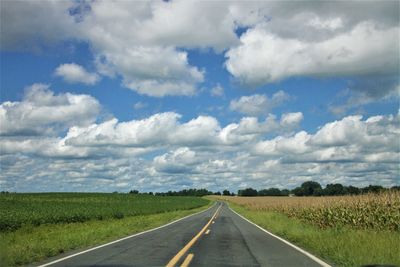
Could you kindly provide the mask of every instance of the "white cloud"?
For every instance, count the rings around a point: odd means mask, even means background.
[[[83,83],[89,85],[93,85],[99,81],[100,79],[99,75],[95,73],[90,73],[86,71],[83,67],[74,63],[69,63],[71,64],[62,64],[58,67],[57,67],[55,71],[55,75],[58,76],[62,77],[66,82],[73,83]]]
[[[234,111],[249,115],[256,115],[267,114],[274,108],[282,104],[290,99],[289,95],[283,91],[279,91],[269,98],[265,95],[256,94],[249,96],[243,96],[238,99],[232,100],[230,104],[229,108]]]
[[[307,41],[299,39],[287,38],[277,35],[268,30],[268,24],[258,26],[249,30],[240,37],[241,45],[231,49],[226,53],[227,59],[226,66],[229,72],[245,84],[258,85],[274,82],[296,76],[338,76],[365,75],[384,71],[392,73],[399,69],[398,61],[399,55],[398,47],[399,43],[399,27],[383,28],[372,22],[361,22],[349,31],[337,34],[328,39],[320,41]]]
[[[157,97],[169,95],[182,95],[188,96],[196,94],[196,85],[204,80],[203,73],[198,68],[188,65],[187,52],[182,52],[170,47],[141,47],[136,47],[126,43],[117,47],[113,50],[107,48],[101,52],[104,57],[104,64],[123,76],[123,85],[141,94]]]
[[[338,121],[332,122],[327,124],[318,131],[313,137],[310,141],[312,144],[320,146],[341,146],[346,145],[360,141],[359,138],[363,138],[364,136],[366,124],[361,121],[362,116],[350,116]]]
[[[67,1],[6,1],[2,1],[0,8],[1,37],[0,40],[1,49],[10,50],[22,49],[25,50],[40,49],[42,46],[54,43],[63,39],[70,39],[74,34],[75,23],[73,17],[69,16],[68,9],[72,4]]]
[[[396,115],[371,117],[363,120],[361,116],[350,116],[324,125],[314,134],[301,131],[291,134],[292,128],[282,135],[282,129],[300,122],[301,113],[290,113],[282,115],[279,121],[273,114],[261,121],[253,117],[246,117],[237,122],[221,127],[215,118],[200,116],[187,122],[179,122],[180,115],[172,112],[156,114],[142,120],[119,122],[115,119],[98,124],[71,127],[65,137],[37,137],[2,136],[0,142],[2,171],[0,175],[0,179],[6,188],[47,190],[64,187],[68,190],[118,190],[128,190],[134,187],[143,190],[160,190],[181,189],[189,187],[207,187],[213,190],[221,190],[228,182],[232,191],[249,185],[256,188],[271,187],[293,187],[306,180],[313,179],[324,184],[334,182],[364,186],[370,183],[377,183],[389,186],[395,184],[398,176],[400,117]]]
[[[246,85],[258,85],[277,81],[295,76],[323,76],[380,75],[388,72],[392,75],[398,73],[399,19],[399,6],[396,1],[374,2],[342,2],[333,4],[329,2],[298,2],[294,3],[276,2],[191,2],[183,1],[153,2],[101,1],[88,2],[84,1],[43,1],[24,3],[17,1],[6,1],[1,6],[1,24],[7,26],[1,28],[1,49],[33,48],[64,40],[74,40],[86,42],[90,45],[98,72],[111,77],[122,78],[122,85],[141,94],[157,97],[169,95],[183,95],[188,96],[196,94],[198,86],[204,79],[204,71],[190,64],[187,58],[187,49],[213,49],[218,53],[225,51],[227,70]],[[239,40],[235,32],[238,28],[246,29]]]
[[[155,146],[167,141],[170,133],[176,130],[180,115],[172,112],[168,112],[152,115],[151,117],[141,120],[136,120],[125,122],[119,122],[115,118],[99,124],[93,124],[87,127],[71,127],[68,132],[65,138],[67,144],[77,146],[105,146],[110,145],[125,146],[142,147]]]
[[[293,136],[285,137],[279,136],[273,139],[259,142],[253,148],[253,154],[269,157],[278,157],[287,162],[370,162],[381,158],[381,163],[388,162],[398,162],[400,144],[397,137],[400,131],[399,126],[400,117],[398,116],[379,116],[371,117],[363,121],[361,116],[348,116],[339,121],[329,122],[322,127],[314,134],[309,134],[303,131],[299,132]]]
[[[320,17],[316,16],[314,18],[310,19],[306,24],[320,30],[333,30],[333,31],[341,28],[344,26],[343,23],[342,19],[339,17],[328,19],[321,19]]]
[[[245,187],[293,187],[306,180],[313,179],[322,183],[338,182],[363,186],[372,183],[387,185],[399,184],[399,115],[376,116],[364,119],[360,116],[350,116],[324,124],[314,133],[303,131],[294,132],[304,117],[300,112],[282,114],[279,118],[269,112],[289,99],[286,93],[280,92],[271,97],[261,94],[241,98],[231,101],[231,109],[250,116],[224,126],[212,116],[198,116],[181,122],[181,115],[174,112],[158,113],[143,119],[122,122],[115,119],[99,121],[100,104],[92,96],[76,94],[53,94],[46,85],[35,85],[28,89],[22,101],[5,102],[0,105],[0,166],[0,184],[4,189],[23,191],[43,190],[98,191],[128,190],[134,188],[142,190],[166,190],[190,187],[207,187],[212,190],[221,190],[228,184],[234,190]],[[158,2],[100,1],[44,1],[5,1],[0,5],[1,15],[1,50],[38,49],[58,41],[73,40],[89,44],[98,74],[119,79],[124,86],[142,94],[157,97],[169,95],[195,95],[207,71],[193,65],[188,54],[190,49],[212,49],[217,53],[225,53],[227,70],[246,85],[258,85],[298,76],[326,77],[333,76],[357,77],[361,82],[349,87],[353,91],[348,104],[360,105],[392,95],[398,84],[398,79],[391,78],[398,73],[399,19],[399,3],[395,1],[349,2],[332,3],[328,1],[272,2],[200,2],[180,1]],[[91,74],[81,67],[70,81],[89,81],[94,84],[98,78],[87,79]],[[218,86],[210,92],[216,96],[222,93]],[[238,38],[234,31],[242,28],[243,34]],[[382,82],[382,77],[389,77],[387,82]]]
[[[282,126],[291,128],[293,127],[297,127],[304,117],[302,113],[303,112],[295,112],[293,113],[287,113],[282,115],[280,122]]]
[[[212,88],[210,92],[211,96],[218,97],[220,97],[224,95],[224,88],[219,84],[218,84]]]
[[[137,110],[142,109],[147,107],[149,105],[146,103],[142,102],[138,101],[140,102],[136,102],[133,106],[134,109]]]
[[[88,95],[80,95],[68,93],[55,95],[49,88],[49,85],[39,84],[34,84],[26,89],[23,100],[19,102],[5,102],[0,105],[0,135],[41,135],[54,134],[60,130],[64,130],[73,125],[79,125],[83,126],[94,122],[99,114],[101,106],[96,99]]]
[[[154,158],[153,163],[154,167],[157,172],[174,173],[189,173],[192,171],[193,165],[200,161],[196,158],[196,152],[192,151],[187,147],[182,147],[175,150],[162,155],[158,156]]]

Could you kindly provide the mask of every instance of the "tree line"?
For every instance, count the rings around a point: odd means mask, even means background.
[[[251,188],[242,189],[238,190],[237,194],[226,189],[222,191],[213,192],[206,189],[186,189],[178,191],[156,192],[157,193],[150,192],[146,193],[142,193],[137,190],[130,190],[130,194],[152,195],[161,196],[196,196],[200,197],[208,195],[241,196],[288,196],[292,195],[299,196],[330,196],[351,195],[355,195],[369,193],[376,193],[387,190],[400,190],[400,186],[395,186],[388,188],[378,185],[370,185],[366,187],[345,186],[339,183],[331,184],[327,184],[324,189],[318,182],[308,181],[301,184],[302,185],[291,190],[287,189],[271,188],[258,190]]]
[[[302,185],[291,190],[285,189],[272,188],[264,189],[258,191],[252,188],[247,188],[242,190],[238,190],[238,196],[287,196],[291,195],[300,196],[330,196],[351,195],[355,195],[369,193],[376,193],[387,190],[400,190],[400,186],[394,186],[390,188],[386,188],[382,186],[378,185],[371,185],[364,187],[359,188],[354,186],[345,186],[339,183],[331,184],[327,184],[324,189],[318,182],[308,181],[301,184]]]
[[[185,190],[177,191],[157,192],[155,193],[151,192],[145,193],[141,193],[137,190],[132,190],[128,193],[133,194],[139,194],[144,195],[142,194],[161,196],[196,196],[200,197],[208,195],[214,195],[217,193],[214,193],[206,189],[183,189]]]

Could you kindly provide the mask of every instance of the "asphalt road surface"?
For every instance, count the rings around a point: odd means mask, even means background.
[[[65,255],[41,266],[99,266],[103,267],[110,266],[282,266],[286,267],[293,266],[330,266],[306,252],[292,246],[264,231],[235,213],[224,203],[218,203],[208,210],[189,217],[164,227],[113,243],[102,247],[78,254]]]

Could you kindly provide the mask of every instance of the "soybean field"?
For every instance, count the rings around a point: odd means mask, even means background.
[[[26,225],[37,226],[44,224],[53,224],[83,222],[91,220],[100,220],[112,218],[121,219],[127,216],[144,215],[175,211],[192,209],[206,205],[210,201],[196,197],[169,197],[145,195],[94,193],[32,193],[16,194],[0,194],[0,232],[7,232],[16,230]]]

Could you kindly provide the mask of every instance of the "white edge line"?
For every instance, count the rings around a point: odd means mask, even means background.
[[[228,205],[229,209],[235,213],[237,215],[248,222],[259,228],[259,229],[272,236],[288,245],[307,256],[319,264],[324,267],[333,267],[315,256],[304,250],[286,240],[266,230],[260,226],[249,220],[238,213],[231,208],[228,203]]]
[[[114,241],[88,249],[59,259],[53,261],[42,265],[37,266],[42,267],[49,266],[51,265],[65,260],[88,252],[107,246],[131,238],[148,233],[154,231],[158,230],[180,221],[196,215],[207,211],[214,207],[217,203],[216,201],[212,206],[207,209],[184,217],[171,222],[161,226],[151,229],[138,233],[119,239]]]

